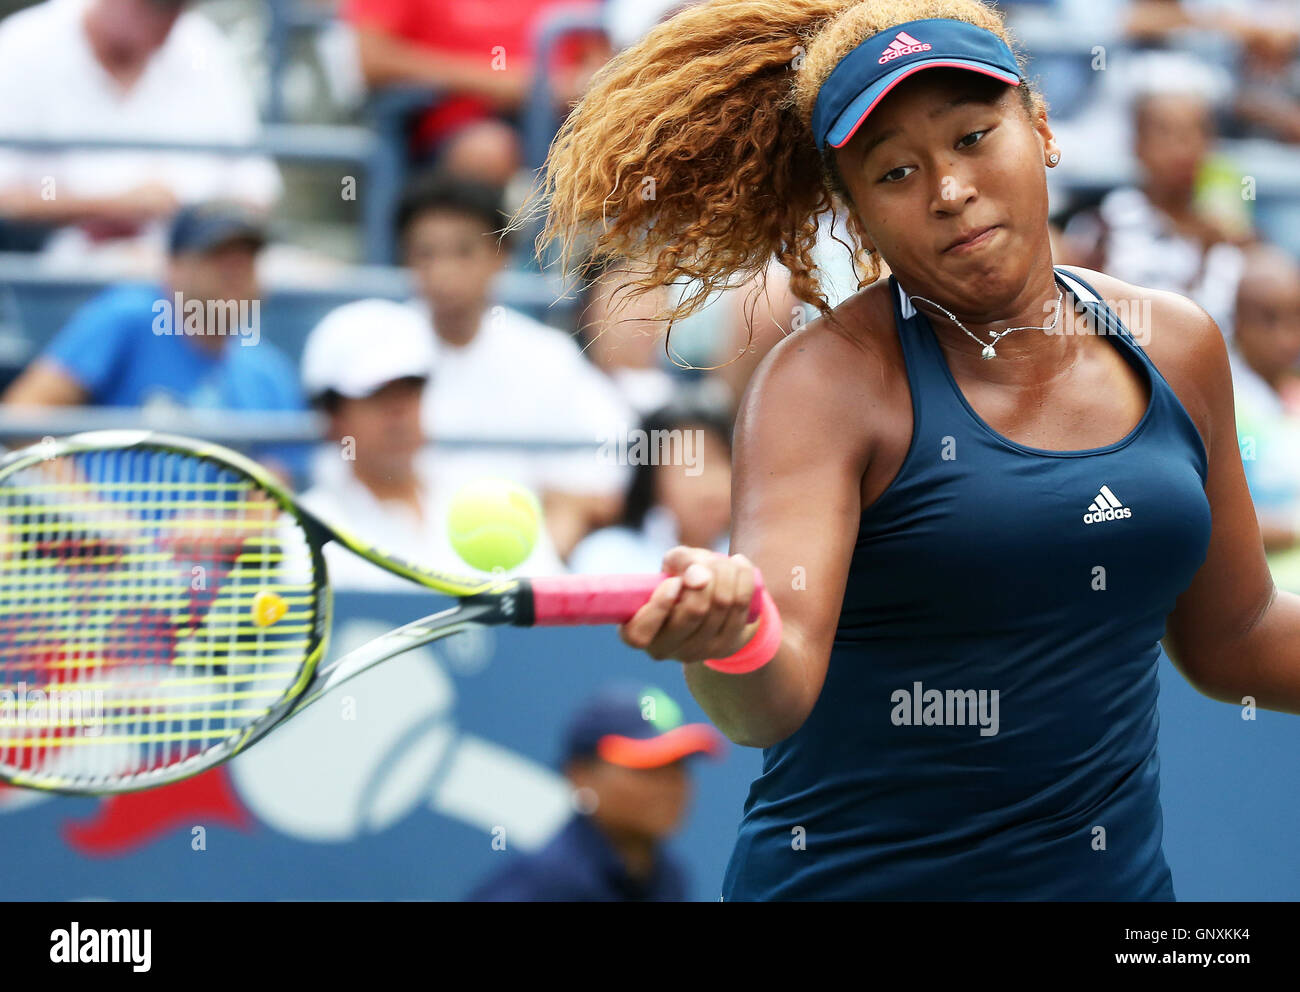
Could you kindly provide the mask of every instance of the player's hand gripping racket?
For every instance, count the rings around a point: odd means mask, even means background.
[[[464,577],[432,571],[379,551],[314,517],[257,464],[227,449],[174,436],[141,431],[100,431],[43,442],[0,459],[0,779],[10,784],[70,793],[105,794],[152,787],[191,776],[233,756],[341,683],[397,654],[477,625],[567,625],[625,623],[647,600],[663,576]],[[431,591],[460,597],[458,606],[409,622],[323,667],[332,602],[321,547],[331,541]],[[751,604],[750,621],[759,615],[761,581]]]

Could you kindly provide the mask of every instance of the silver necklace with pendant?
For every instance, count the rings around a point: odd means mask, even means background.
[[[1054,331],[1060,318],[1063,292],[1058,286],[1058,294],[1055,306],[1055,313],[1050,323],[1044,326],[1030,325],[1008,328],[998,332],[989,331],[991,341],[987,343],[982,341],[965,327],[952,313],[938,303],[919,296],[911,296],[911,299],[931,304],[940,310],[973,340],[982,345],[981,357],[986,360],[996,357],[995,345],[1005,336],[1015,331],[1025,329],[1033,329],[1049,332]]]

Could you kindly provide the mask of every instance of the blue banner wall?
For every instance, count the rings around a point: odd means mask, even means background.
[[[568,794],[555,766],[559,737],[569,714],[582,696],[616,679],[662,686],[682,704],[688,719],[703,719],[674,663],[656,663],[626,648],[606,630],[493,630],[462,635],[391,661],[341,689],[228,765],[176,786],[105,800],[55,797],[19,790],[0,789],[0,899],[457,899],[517,852],[542,844],[569,814]],[[1243,720],[1241,710],[1199,697],[1166,661],[1162,672],[1161,731],[1166,847],[1179,899],[1300,899],[1300,860],[1294,831],[1300,809],[1300,718],[1260,711],[1255,720]],[[693,898],[715,900],[749,782],[761,766],[759,752],[731,746],[724,760],[694,762],[695,797],[685,827],[672,845],[691,871]],[[335,652],[435,608],[427,596],[350,594],[336,597]],[[506,851],[493,850],[492,836],[505,837]]]

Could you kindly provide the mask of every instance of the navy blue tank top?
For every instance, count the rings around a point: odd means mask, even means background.
[[[1150,358],[1091,286],[1057,267],[1057,280],[1146,381],[1150,400],[1141,421],[1117,443],[1087,450],[1051,451],[1020,445],[995,432],[969,405],[953,377],[929,322],[891,275],[890,287],[912,398],[912,441],[895,479],[862,516],[824,686],[810,716],[795,734],[764,751],[762,772],[752,785],[723,885],[723,899],[1173,900],[1172,878],[1163,853],[1157,744],[1157,677],[1167,616],[1205,558],[1210,535],[1206,452],[1192,419]]]

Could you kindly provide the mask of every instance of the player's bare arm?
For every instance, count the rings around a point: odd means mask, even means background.
[[[711,604],[747,604],[746,561],[758,566],[781,616],[785,635],[774,661],[752,673],[737,676],[692,663],[686,666],[687,685],[714,722],[737,743],[763,747],[787,737],[803,722],[820,693],[862,506],[859,494],[871,444],[872,396],[859,383],[870,381],[879,358],[856,337],[832,332],[822,318],[782,341],[761,365],[744,399],[735,434],[732,548],[743,560],[722,563],[700,550],[678,549],[665,564],[667,571],[685,575],[684,590],[668,613],[659,597],[627,626],[624,640],[655,655],[690,662],[726,656],[737,650],[752,630],[737,627],[711,611]],[[827,444],[828,437],[848,434],[851,444]]]
[[[1176,665],[1198,690],[1215,699],[1239,704],[1248,696],[1260,707],[1300,713],[1300,597],[1275,588],[1266,560],[1258,521],[1247,486],[1239,447],[1227,350],[1221,330],[1200,306],[1177,294],[1141,289],[1100,273],[1079,270],[1111,298],[1150,300],[1153,333],[1147,350],[1196,423],[1208,455],[1207,495],[1211,506],[1212,526],[1209,552],[1190,586],[1181,594],[1168,621],[1167,647]]]

